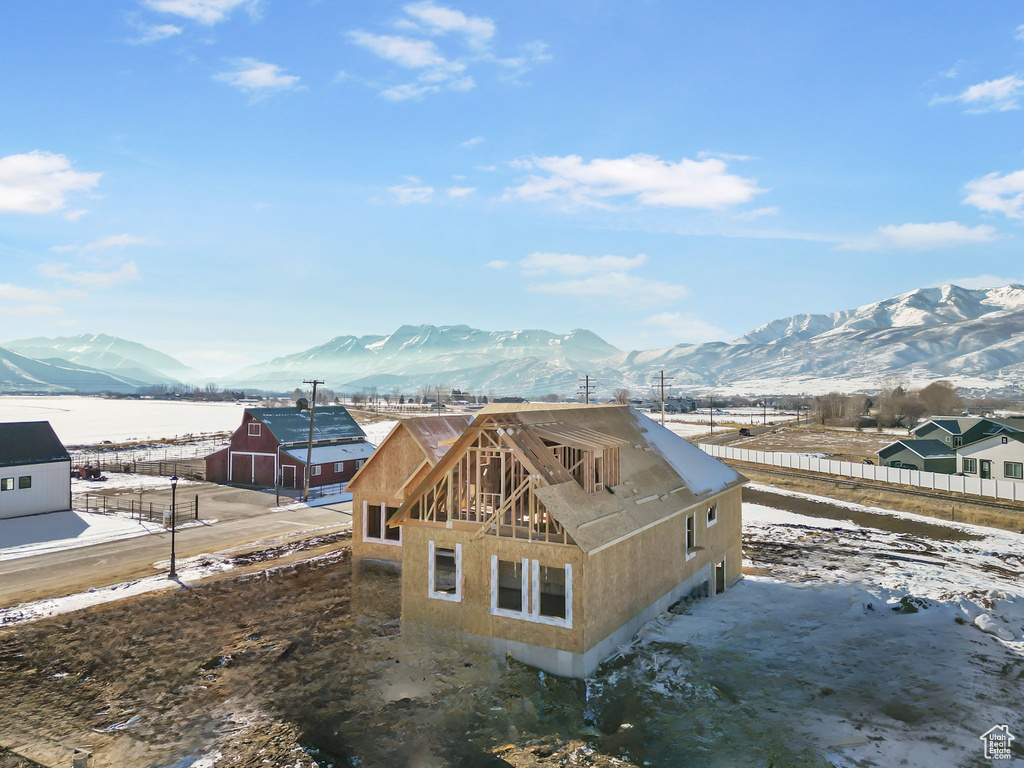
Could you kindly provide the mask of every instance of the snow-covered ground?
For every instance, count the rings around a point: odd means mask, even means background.
[[[103,514],[75,511],[61,511],[42,515],[0,520],[0,561],[11,560],[35,555],[135,537],[165,530],[160,523],[128,519],[127,515]],[[217,520],[206,520],[199,522],[190,521],[177,525],[178,529],[199,525],[210,525]]]
[[[170,492],[171,485],[169,477],[125,473],[107,472],[102,475],[106,480],[97,481],[72,478],[71,485],[73,494],[97,493],[101,491],[126,491],[137,492],[153,490],[160,490]],[[178,489],[202,483],[181,478],[177,482]]]
[[[728,743],[739,764],[809,765],[862,766],[983,766],[981,735],[998,724],[1024,739],[1024,535],[790,493],[791,506],[814,514],[744,503],[745,568],[754,573],[722,595],[690,604],[680,615],[668,613],[647,625],[622,656],[622,666],[591,685],[597,701],[624,686],[642,686],[639,707],[658,728],[638,735],[652,764],[661,765],[674,750],[684,750],[696,764],[719,764],[720,745]],[[1024,765],[1024,752],[1021,757],[997,765]]]
[[[381,443],[395,425],[398,423],[396,419],[363,424],[360,425],[367,436],[367,441],[376,447]]]
[[[98,443],[104,440],[119,442],[131,440],[156,439],[234,430],[240,425],[244,408],[241,404],[118,399],[74,396],[1,396],[0,401],[0,422],[48,420],[64,445],[81,445]]]

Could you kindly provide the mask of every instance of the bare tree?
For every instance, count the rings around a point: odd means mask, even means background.
[[[617,388],[613,392],[612,402],[620,404],[628,404],[630,400],[631,394],[630,390],[626,388]]]
[[[955,386],[948,381],[935,381],[922,389],[918,395],[927,415],[956,415],[962,412],[964,404],[963,398],[959,395]]]
[[[910,426],[924,413],[924,408],[917,395],[908,391],[903,381],[898,379],[891,379],[886,382],[877,400],[877,417],[879,425],[891,427],[904,426]]]

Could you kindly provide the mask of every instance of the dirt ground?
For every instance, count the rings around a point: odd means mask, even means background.
[[[735,447],[755,450],[820,454],[836,460],[859,462],[865,458],[877,462],[877,451],[902,437],[891,434],[881,434],[867,430],[861,432],[829,429],[822,427],[810,426],[808,427],[790,428],[736,441],[730,444]]]
[[[0,768],[69,765],[75,747],[91,750],[93,767],[183,768],[199,757],[220,754],[216,766],[513,766],[521,768],[556,766],[629,766],[633,763],[604,755],[582,739],[590,731],[577,714],[585,711],[583,683],[546,678],[530,668],[461,650],[436,653],[399,642],[395,577],[372,573],[359,576],[355,599],[347,547],[324,559],[263,570],[174,592],[149,596],[0,631],[0,750]]]

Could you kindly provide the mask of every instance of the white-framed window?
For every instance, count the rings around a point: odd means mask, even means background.
[[[500,560],[496,554],[491,556],[491,614],[568,628],[572,628],[572,565],[554,566],[541,565],[538,561],[525,558],[518,560]]]
[[[248,436],[261,436],[261,423],[256,421],[248,423]]]
[[[461,602],[462,556],[462,545],[457,543],[451,548],[436,546],[434,540],[429,540],[428,545],[428,594],[430,598]]]
[[[365,462],[365,459],[359,459],[355,460],[355,469],[358,469],[357,470],[362,467]]]
[[[963,460],[963,472],[967,474],[975,474],[977,471],[977,459],[973,458],[966,458],[966,456]]]
[[[344,462],[336,462],[334,465],[334,469],[335,473],[342,473],[344,470]]]
[[[687,561],[696,556],[696,535],[695,514],[686,515],[685,526],[685,558]]]
[[[954,448],[962,446],[962,436],[954,436],[952,439],[952,445]]]
[[[14,477],[9,477],[0,479],[0,491],[5,491],[14,490]]]
[[[717,523],[718,518],[717,509],[717,503],[716,503],[709,506],[707,510],[707,527],[710,527]]]
[[[387,526],[387,520],[398,510],[383,503],[379,505],[371,505],[364,500],[362,506],[363,524],[362,528],[363,540],[392,545],[401,545],[401,526]]]
[[[314,465],[311,469],[311,476],[320,476],[322,469],[320,465]]]
[[[1004,477],[1011,479],[1024,479],[1024,463],[1018,462],[1004,462]]]

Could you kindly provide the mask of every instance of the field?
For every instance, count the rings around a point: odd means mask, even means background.
[[[999,722],[1018,732],[1024,703],[1024,536],[757,487],[744,504],[745,581],[715,599],[685,601],[652,623],[586,682],[562,680],[442,641],[430,649],[401,641],[394,580],[373,573],[354,580],[344,548],[312,561],[264,570],[7,628],[0,637],[0,745],[28,753],[48,766],[68,765],[69,746],[90,744],[98,766],[364,766],[661,766],[841,767],[897,765],[928,767],[981,765],[979,735]]]
[[[862,431],[830,429],[822,427],[811,426],[789,429],[785,429],[735,441],[731,446],[756,450],[812,454],[840,460],[856,462],[867,459],[877,462],[877,450],[907,435],[905,430],[902,434],[880,433],[868,430]]]

